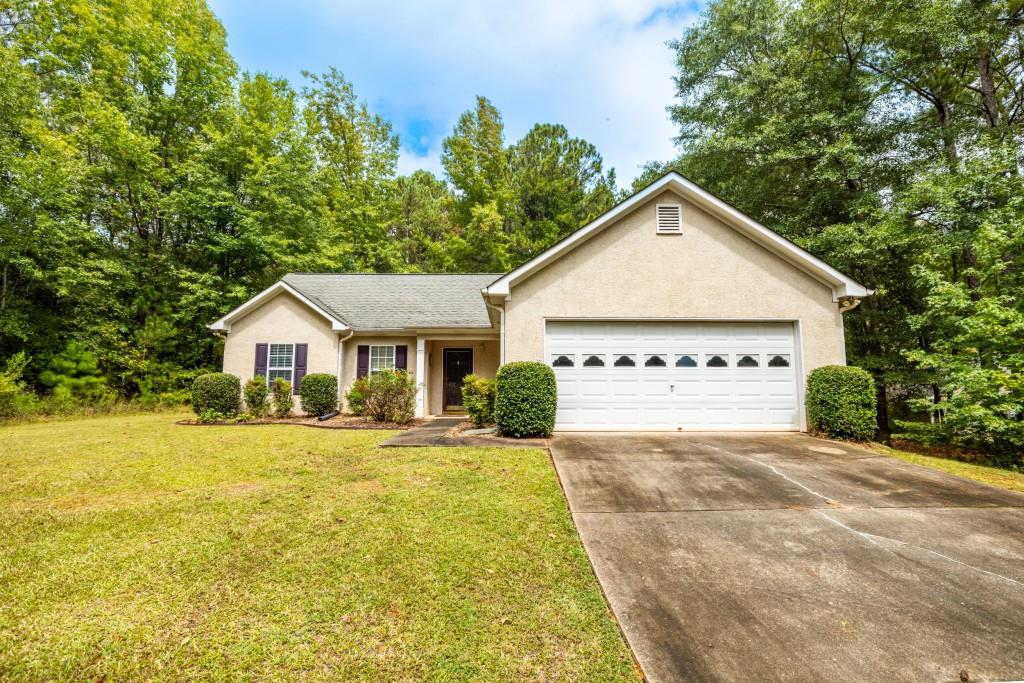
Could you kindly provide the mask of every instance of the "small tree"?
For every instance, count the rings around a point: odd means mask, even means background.
[[[337,379],[334,375],[323,373],[312,373],[304,376],[301,382],[299,391],[302,410],[309,415],[319,416],[328,414],[336,410],[338,405],[337,392]]]
[[[250,379],[246,384],[244,388],[244,394],[245,402],[248,412],[254,416],[259,417],[265,416],[268,410],[267,400],[268,396],[268,389],[265,376],[257,376]]]
[[[278,376],[273,382],[272,387],[274,411],[275,416],[280,417],[285,417],[289,415],[293,407],[293,400],[291,383]]]

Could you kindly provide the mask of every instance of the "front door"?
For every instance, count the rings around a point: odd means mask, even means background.
[[[468,348],[445,348],[443,352],[444,359],[443,368],[443,375],[444,391],[443,406],[444,410],[462,410],[462,385],[464,377],[473,372],[473,350]]]

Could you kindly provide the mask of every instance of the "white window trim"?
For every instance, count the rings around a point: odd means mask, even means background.
[[[272,388],[272,384],[270,374],[272,370],[279,371],[288,370],[289,374],[289,382],[294,390],[295,362],[295,354],[297,343],[293,342],[279,342],[265,342],[267,345],[267,358],[266,375],[265,377],[268,388]],[[291,361],[289,367],[271,367],[271,348],[275,345],[291,345]]]
[[[658,203],[656,206],[656,233],[663,235],[679,235],[683,234],[682,222],[683,208],[682,203]],[[661,216],[662,210],[667,208],[671,208],[676,210],[678,220],[674,226],[662,227],[662,220]]]
[[[390,344],[371,344],[369,347],[369,362],[367,374],[371,375],[375,372],[379,372],[382,370],[389,369],[393,370],[397,368],[396,347],[398,345]],[[391,364],[390,368],[373,368],[373,349],[390,348],[391,350]]]

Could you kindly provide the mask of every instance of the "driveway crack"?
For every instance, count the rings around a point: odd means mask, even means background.
[[[883,542],[893,543],[905,547],[916,549],[980,573],[1012,583],[1020,587],[1024,587],[1024,583],[1013,578],[975,566],[939,552],[897,539],[858,530],[836,519],[820,509],[813,509],[813,511],[835,525],[860,537],[872,544],[894,554],[892,550],[884,546]]]

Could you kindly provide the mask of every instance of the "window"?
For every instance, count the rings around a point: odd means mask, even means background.
[[[395,368],[395,346],[391,345],[383,345],[381,346],[370,346],[370,358],[369,373],[373,374],[382,370]]]
[[[656,207],[656,214],[657,234],[682,234],[682,206],[679,204],[658,204]]]
[[[728,367],[728,358],[727,354],[711,354],[706,357],[706,367]]]
[[[666,367],[667,365],[664,354],[647,354],[645,357],[645,367]]]
[[[741,356],[737,363],[737,367],[742,367],[746,368],[751,367],[759,367],[759,356],[755,354],[746,354]]]
[[[768,367],[789,367],[790,365],[789,355],[777,354],[771,356],[768,363]]]
[[[630,354],[622,354],[617,356],[613,364],[616,367],[636,367],[635,356]]]
[[[591,354],[586,356],[585,360],[583,362],[583,367],[605,367],[604,355]]]
[[[682,354],[676,356],[675,367],[697,367],[697,358],[695,354]]]
[[[553,367],[574,367],[574,354],[555,354],[552,364]]]
[[[279,344],[271,343],[269,346],[267,379],[268,387],[272,385],[275,379],[282,378],[291,383],[293,379],[294,361],[294,344]]]

